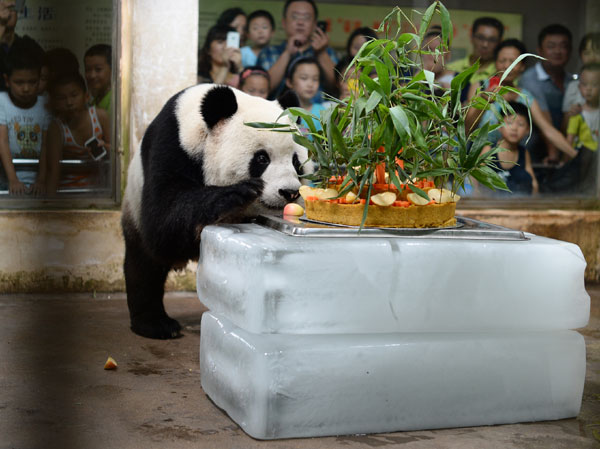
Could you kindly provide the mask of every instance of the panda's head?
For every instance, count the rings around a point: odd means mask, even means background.
[[[205,85],[198,85],[185,92],[178,103],[177,110],[180,140],[185,151],[193,158],[197,158],[202,160],[205,185],[231,185],[250,178],[261,178],[265,185],[260,199],[248,212],[254,214],[282,208],[285,204],[296,200],[301,183],[298,175],[312,171],[312,163],[308,162],[307,150],[294,142],[291,134],[249,127],[244,123],[255,122],[271,122],[290,123],[286,117],[279,118],[285,106],[275,101],[268,101],[225,86]]]

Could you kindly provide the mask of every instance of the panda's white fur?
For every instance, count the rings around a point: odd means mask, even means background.
[[[182,91],[170,100],[148,128],[141,145],[130,163],[127,186],[123,202],[123,228],[126,244],[125,273],[130,314],[134,332],[153,338],[170,338],[178,334],[180,326],[167,316],[162,305],[163,286],[166,275],[171,268],[198,256],[200,230],[206,225],[223,220],[231,221],[250,215],[278,210],[295,197],[301,184],[296,170],[309,159],[306,149],[294,142],[291,134],[253,128],[244,124],[250,122],[271,122],[290,123],[278,102],[267,101],[227,87],[209,84],[195,86]],[[250,175],[257,153],[268,155],[269,163],[259,171],[259,177]],[[226,106],[220,111],[219,95],[223,96]],[[217,118],[211,116],[211,108],[206,105],[215,105]],[[305,173],[311,171],[312,163],[300,169]]]
[[[302,164],[308,159],[307,150],[293,141],[291,134],[274,132],[264,129],[257,129],[244,125],[251,122],[274,122],[291,124],[287,116],[280,117],[283,110],[277,101],[266,101],[233,88],[238,104],[238,112],[214,129],[209,130],[203,118],[199,107],[206,92],[214,88],[213,84],[201,84],[187,89],[177,100],[175,110],[179,128],[179,137],[182,149],[192,158],[197,160],[202,158],[206,185],[220,186],[233,184],[247,178],[248,161],[256,150],[265,149],[271,157],[271,163],[261,178],[266,182],[260,201],[247,208],[247,215],[253,215],[269,212],[269,208],[282,208],[286,202],[278,193],[278,189],[298,189],[301,184],[296,175],[294,167],[289,163],[295,151]],[[139,227],[141,204],[141,193],[144,180],[141,154],[138,150],[130,163],[124,205]],[[312,171],[312,164],[305,164],[305,172]]]

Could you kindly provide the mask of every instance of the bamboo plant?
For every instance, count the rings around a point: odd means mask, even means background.
[[[339,190],[340,198],[352,189],[367,190],[367,197],[364,218],[366,217],[375,170],[383,164],[390,183],[400,190],[404,184],[416,194],[428,199],[427,194],[413,183],[419,179],[433,180],[437,188],[447,187],[455,193],[472,179],[491,189],[509,190],[504,181],[493,169],[496,149],[483,154],[483,147],[488,144],[487,134],[502,125],[502,119],[496,125],[485,123],[479,128],[470,131],[465,128],[465,118],[469,108],[480,109],[482,114],[495,101],[504,112],[514,112],[503,96],[509,91],[519,93],[511,87],[502,86],[502,82],[511,69],[527,55],[521,55],[503,75],[498,90],[475,96],[466,104],[461,104],[461,93],[479,67],[478,62],[453,78],[449,90],[435,84],[434,73],[424,69],[421,55],[432,54],[439,59],[451,47],[452,25],[448,11],[441,1],[435,1],[422,13],[419,27],[397,6],[384,18],[377,32],[385,37],[366,42],[351,62],[344,76],[351,75],[357,80],[349,98],[334,101],[334,106],[321,112],[320,118],[301,108],[289,108],[284,112],[294,123],[299,116],[307,122],[309,133],[303,133],[297,127],[275,123],[248,123],[247,125],[279,132],[292,132],[296,142],[306,147],[318,167],[308,178],[318,185],[325,185],[332,176],[345,176]],[[434,52],[422,49],[426,33],[436,18],[441,24],[441,44]],[[321,130],[315,127],[316,120],[321,123]],[[389,30],[397,30],[394,35],[389,36]]]

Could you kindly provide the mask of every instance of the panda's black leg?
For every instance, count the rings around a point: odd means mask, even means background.
[[[149,256],[142,246],[137,231],[124,231],[126,244],[124,268],[127,294],[127,301],[130,313],[131,329],[134,333],[148,338],[167,339],[180,337],[181,325],[166,314],[163,303],[164,285],[170,268],[159,264]]]

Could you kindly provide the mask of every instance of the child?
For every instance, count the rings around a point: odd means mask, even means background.
[[[584,100],[580,94],[579,85],[579,78],[568,84],[564,95],[562,109],[564,114],[563,119],[563,130],[565,129],[570,118],[579,114],[584,103]],[[591,63],[600,63],[600,32],[593,33],[587,33],[582,39],[579,46],[579,54],[582,65],[584,66]]]
[[[269,45],[275,29],[275,23],[272,15],[267,10],[256,10],[248,16],[248,38],[252,41],[253,45],[252,48],[248,45],[241,48],[242,58],[242,66],[247,67],[256,65],[258,55],[262,49]]]
[[[566,164],[565,171],[571,166],[573,166],[570,185],[567,189],[582,192],[592,192],[596,184],[595,163],[597,159],[600,128],[600,62],[585,64],[580,75],[579,87],[584,103],[579,114],[572,116],[569,120],[567,128],[567,139],[578,151],[577,156]]]
[[[270,78],[268,72],[259,66],[252,66],[243,70],[240,76],[239,89],[251,95],[260,97],[266,99],[270,90]]]
[[[90,104],[106,111],[110,113],[111,105],[111,80],[112,70],[111,68],[112,56],[111,46],[104,44],[98,44],[89,48],[84,54],[85,77],[89,91],[92,97]]]
[[[321,103],[313,103],[313,99],[319,90],[320,84],[320,67],[314,58],[309,57],[305,58],[301,58],[292,63],[289,68],[286,77],[286,86],[294,91],[298,97],[301,107],[314,116],[319,117],[321,111],[327,108]],[[306,121],[302,118],[301,122],[302,128],[309,129]],[[316,129],[320,131],[321,127],[318,122],[313,120]]]
[[[49,116],[45,108],[43,98],[38,96],[38,87],[40,79],[41,61],[26,45],[14,44],[7,57],[7,69],[4,78],[8,91],[0,93],[0,158],[4,171],[10,194],[20,195],[24,193],[43,194],[45,190],[46,160],[46,132],[48,128]],[[17,158],[39,160],[38,169],[16,169],[12,161]]]
[[[108,152],[110,135],[109,118],[107,112],[94,106],[86,106],[89,99],[83,77],[78,73],[69,73],[60,76],[49,84],[50,106],[53,114],[57,117],[50,125],[48,131],[48,166],[47,187],[50,194],[55,193],[59,186],[71,188],[85,188],[101,186],[100,171],[98,152],[92,152],[93,143],[86,144],[91,138],[95,137],[101,154],[102,148]],[[62,159],[83,161],[87,164],[79,164],[60,174],[60,163]],[[102,159],[108,159],[105,154]]]
[[[584,101],[584,103],[579,114],[573,116],[569,119],[567,131],[567,141],[580,151],[585,148],[595,152],[598,148],[600,119],[600,111],[599,107],[600,95],[600,62],[585,64],[580,75],[579,90]]]
[[[513,194],[537,194],[539,190],[538,183],[533,170],[530,157],[528,151],[519,143],[523,138],[529,134],[530,128],[528,110],[526,106],[520,103],[510,102],[510,106],[514,109],[514,115],[504,115],[504,124],[500,129],[501,138],[496,145],[502,150],[494,155],[496,166],[496,171],[500,173],[509,188]],[[492,146],[485,146],[483,152],[487,152],[491,150]]]

